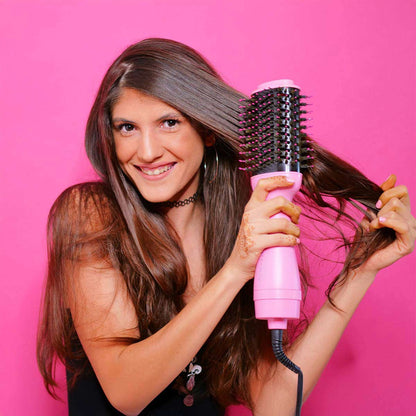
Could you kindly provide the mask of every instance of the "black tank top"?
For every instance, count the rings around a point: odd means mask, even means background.
[[[224,415],[224,411],[207,392],[201,379],[195,386],[193,391],[194,401],[192,406],[185,406],[183,401],[184,395],[170,385],[149,404],[140,414],[140,416],[220,416]],[[94,373],[84,376],[78,379],[76,384],[72,389],[68,390],[68,402],[69,416],[116,416],[123,415],[112,406],[107,399]],[[67,373],[67,380],[71,375]]]

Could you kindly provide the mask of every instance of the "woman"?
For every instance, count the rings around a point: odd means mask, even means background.
[[[298,244],[300,231],[297,225],[301,208],[283,198],[265,200],[270,190],[293,185],[284,177],[261,180],[250,196],[249,178],[239,168],[238,101],[243,96],[225,84],[214,70],[197,52],[179,43],[161,39],[147,39],[128,48],[113,64],[105,76],[90,114],[86,134],[87,153],[102,182],[81,184],[66,190],[52,206],[49,221],[49,268],[43,316],[39,331],[38,360],[48,390],[53,393],[53,365],[57,356],[68,368],[70,414],[221,414],[225,406],[239,402],[251,406],[255,415],[292,414],[295,406],[296,376],[276,363],[271,352],[269,334],[263,323],[254,319],[251,285],[257,259],[266,247]],[[379,270],[412,251],[416,232],[406,187],[396,187],[393,175],[379,188],[351,166],[314,144],[315,167],[304,174],[301,204],[336,212],[351,222],[344,210],[345,201],[354,200],[372,209],[357,230],[355,240],[348,243],[349,253],[343,270],[331,286],[331,297],[301,336],[288,346],[287,354],[304,371],[304,398],[311,392],[352,314]],[[292,221],[269,218],[277,212],[284,212]],[[332,195],[337,199],[331,206],[320,195]]]

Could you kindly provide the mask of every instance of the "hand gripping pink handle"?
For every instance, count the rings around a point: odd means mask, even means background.
[[[269,329],[287,329],[287,319],[294,319],[299,318],[300,312],[300,304],[302,297],[301,287],[298,266],[294,247],[271,247],[263,251],[259,258],[256,268],[254,282],[254,296],[256,319],[267,319]],[[256,175],[251,178],[251,183],[253,190],[259,180],[263,178],[278,176],[285,176],[288,180],[296,182],[292,187],[275,190],[269,193],[267,200],[280,195],[291,201],[296,193],[300,188],[302,180],[302,174],[297,172],[271,172],[268,173]],[[288,218],[285,214],[279,213],[272,218],[284,217]]]

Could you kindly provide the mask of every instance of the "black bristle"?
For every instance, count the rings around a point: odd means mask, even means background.
[[[308,120],[302,116],[307,112],[299,108],[308,104],[301,102],[305,96],[300,95],[298,88],[286,87],[280,87],[257,91],[244,104],[245,112],[241,114],[242,119],[240,132],[241,146],[241,169],[250,171],[255,175],[268,172],[279,171],[290,171],[299,172],[311,166],[312,154],[306,135],[304,131],[306,127],[303,123]]]

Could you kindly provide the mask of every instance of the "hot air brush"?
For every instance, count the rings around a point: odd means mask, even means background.
[[[280,80],[261,84],[242,105],[241,137],[242,141],[242,169],[252,172],[251,183],[253,189],[260,179],[282,175],[295,184],[291,187],[275,190],[269,193],[268,199],[276,197],[280,195],[291,201],[300,188],[302,181],[302,170],[311,166],[312,156],[307,137],[303,131],[305,127],[302,123],[306,120],[302,108],[306,104],[300,101],[305,97],[300,95],[300,89],[290,80]],[[296,415],[300,414],[303,378],[301,370],[287,358],[282,349],[282,330],[287,328],[287,319],[297,319],[300,315],[300,305],[302,297],[301,287],[295,249],[294,247],[272,247],[263,251],[257,263],[254,281],[254,297],[256,318],[266,320],[272,332],[273,351],[280,362],[293,371],[298,374],[298,391]],[[279,213],[272,218],[288,218],[285,214]]]

